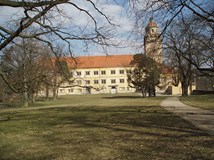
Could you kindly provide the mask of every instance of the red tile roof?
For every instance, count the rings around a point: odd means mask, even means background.
[[[161,73],[165,75],[168,74],[172,74],[173,72],[173,68],[171,67],[166,66],[162,66],[161,71]]]
[[[104,56],[86,56],[78,57],[74,59],[70,58],[66,58],[66,60],[68,63],[69,68],[103,68],[120,67],[126,67],[130,66],[130,63],[133,58],[133,55],[108,55]],[[76,60],[76,64],[75,62]]]

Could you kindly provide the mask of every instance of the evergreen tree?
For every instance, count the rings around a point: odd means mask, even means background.
[[[148,96],[156,96],[155,91],[155,87],[159,84],[160,74],[159,68],[157,62],[151,58],[143,54],[137,54],[133,56],[133,60],[131,62],[132,67],[133,67],[129,73],[128,74],[128,79],[130,87],[132,87],[136,88],[136,91],[141,91],[141,92],[144,98],[148,93]]]

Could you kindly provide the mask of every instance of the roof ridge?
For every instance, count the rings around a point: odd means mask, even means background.
[[[75,67],[80,68],[100,68],[117,67],[125,67],[129,66],[131,61],[133,58],[134,54],[129,54],[131,55],[126,54],[124,55],[110,55],[102,56],[98,55],[94,56],[84,56],[76,57],[77,66]],[[71,67],[71,69],[74,64],[72,60],[68,57],[67,59],[70,67]]]
[[[82,56],[78,56],[73,58],[84,57],[103,57],[107,56],[105,57],[110,56],[132,56],[135,54],[131,53],[129,54],[120,54],[106,55],[89,55],[83,56],[85,55]],[[69,58],[71,57],[66,57]]]

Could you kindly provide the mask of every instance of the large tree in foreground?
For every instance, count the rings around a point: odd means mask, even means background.
[[[0,2],[0,7],[8,7],[9,10],[14,10],[18,9],[19,13],[8,19],[8,21],[0,25],[0,51],[4,48],[9,44],[14,42],[17,37],[26,38],[36,39],[42,41],[46,43],[50,46],[53,51],[55,47],[53,43],[57,43],[60,41],[65,42],[71,54],[72,52],[72,41],[81,41],[87,43],[95,43],[103,45],[108,45],[107,41],[110,37],[110,26],[114,26],[113,25],[109,18],[102,11],[98,6],[96,2],[89,0],[72,1],[68,0],[33,0],[35,1],[23,0],[18,1],[12,0],[4,0]],[[74,20],[79,21],[81,20],[77,18],[83,18],[87,22],[82,23],[85,25],[77,25]],[[27,29],[30,30],[32,29],[32,31],[27,33],[23,32]]]
[[[147,94],[150,96],[156,96],[155,91],[156,93],[156,91],[155,87],[159,84],[160,76],[160,74],[158,66],[156,61],[149,57],[143,54],[137,54],[133,56],[133,59],[130,64],[133,66],[131,70],[128,73],[128,78],[129,86],[135,88],[136,88],[136,90],[141,92],[143,96],[146,96]]]

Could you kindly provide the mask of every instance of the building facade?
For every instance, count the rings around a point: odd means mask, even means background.
[[[69,82],[64,83],[62,87],[60,88],[59,89],[58,94],[60,95],[79,94],[89,94],[112,93],[125,93],[134,92],[135,90],[134,88],[130,88],[127,81],[127,72],[129,72],[130,68],[130,63],[133,58],[133,55],[114,55],[110,56],[93,56],[77,57],[75,62],[71,59],[67,60],[69,68],[76,68],[72,70],[74,83],[70,84],[69,83]]]

